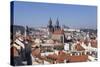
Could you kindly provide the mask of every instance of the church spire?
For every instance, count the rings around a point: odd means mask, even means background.
[[[54,31],[54,27],[53,27],[51,18],[50,18],[48,26],[49,32],[53,32]]]
[[[59,21],[57,17],[56,26],[59,26]]]
[[[57,19],[55,27],[55,31],[56,30],[60,29],[58,17]]]
[[[49,24],[50,25],[52,25],[52,21],[50,17]]]

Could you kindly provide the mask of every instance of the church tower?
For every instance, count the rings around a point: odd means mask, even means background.
[[[53,33],[54,31],[54,27],[53,27],[51,18],[50,17],[49,23],[47,27],[48,27],[49,32]]]
[[[55,27],[55,30],[59,30],[60,29],[58,17],[57,19]]]

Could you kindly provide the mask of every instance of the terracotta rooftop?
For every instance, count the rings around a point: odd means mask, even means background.
[[[88,55],[82,55],[80,56],[69,56],[68,60],[69,58],[69,62],[84,62],[88,60]]]
[[[77,56],[79,55],[74,55],[70,56],[69,54],[58,54],[60,55],[52,54],[54,55],[49,55],[48,57],[54,60],[56,60],[57,63],[63,63],[65,59],[69,62],[84,62],[88,60],[88,55],[81,55]]]
[[[82,51],[85,50],[80,44],[76,44],[78,45],[75,45],[75,49],[78,51]]]
[[[60,29],[58,30],[56,30],[52,33],[55,34],[64,34],[64,31]]]
[[[91,42],[91,47],[97,48],[97,40],[91,40],[91,41],[90,44]]]

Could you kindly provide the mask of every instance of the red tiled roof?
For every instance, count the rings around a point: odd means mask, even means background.
[[[73,56],[64,55],[62,56],[58,56],[57,62],[63,62],[65,59],[69,61],[70,62],[84,62],[88,60],[88,56],[87,55],[83,55],[77,56],[73,55]]]
[[[78,55],[80,56],[76,55],[77,56],[74,55],[70,56],[70,54],[66,54],[62,53],[63,54],[55,55],[57,54],[49,55],[48,57],[57,61],[57,63],[63,63],[65,59],[69,61],[70,62],[84,62],[88,60],[88,55]]]
[[[88,60],[88,55],[82,55],[80,56],[69,56],[69,61],[72,62],[84,62]]]
[[[89,43],[89,41],[85,40],[84,43],[87,47]]]
[[[92,47],[98,48],[97,47],[97,41],[95,40],[91,40],[91,42],[90,42]]]
[[[86,50],[79,44],[78,43],[75,47],[76,50],[79,51]]]
[[[12,57],[17,56],[19,55],[17,48],[16,50],[16,47],[12,47],[10,48],[11,52],[11,56],[14,56]]]
[[[56,30],[52,33],[55,34],[64,34],[64,31],[60,29],[58,30]]]

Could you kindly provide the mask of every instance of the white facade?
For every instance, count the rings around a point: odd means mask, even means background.
[[[66,43],[65,42],[64,49],[65,50],[70,50],[71,49],[70,44]]]

